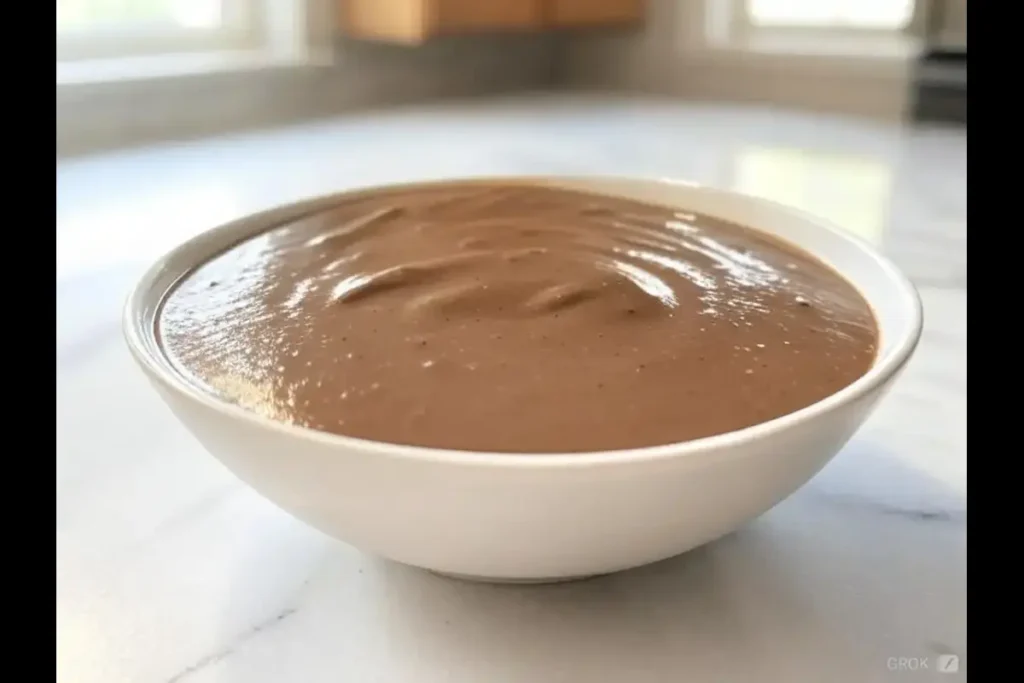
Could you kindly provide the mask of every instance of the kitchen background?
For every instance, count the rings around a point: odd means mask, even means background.
[[[65,683],[261,681],[572,682],[698,680],[771,682],[957,680],[966,677],[966,0],[147,0],[57,0],[57,679]],[[455,583],[377,562],[305,528],[238,484],[175,423],[132,366],[119,335],[120,305],[137,276],[163,251],[206,228],[271,206],[348,187],[408,179],[507,173],[613,173],[679,177],[756,194],[808,209],[875,243],[910,275],[925,301],[926,327],[919,353],[881,409],[842,454],[802,491],[736,535],[679,559],[607,579],[559,587],[507,589]],[[953,676],[933,671],[939,655],[958,657]]]
[[[923,68],[941,47],[949,62],[966,64],[966,0],[647,0],[222,0],[62,0],[58,3],[57,136],[59,154],[323,117],[361,109],[437,99],[516,92],[585,91],[656,94],[691,100],[760,103],[897,120],[916,111],[913,104],[923,90],[966,88],[965,68]]]

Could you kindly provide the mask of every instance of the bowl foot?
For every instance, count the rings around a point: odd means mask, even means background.
[[[506,578],[468,575],[428,570],[433,574],[450,579],[478,583],[519,585],[537,585],[575,582],[595,578],[604,574],[583,575],[562,577],[528,578]]]

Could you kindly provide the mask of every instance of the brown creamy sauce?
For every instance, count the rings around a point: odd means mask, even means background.
[[[236,245],[189,274],[165,299],[157,330],[166,353],[191,383],[273,420],[375,441],[464,450],[525,453],[599,451],[668,444],[737,430],[796,411],[835,393],[869,371],[879,335],[869,306],[851,285],[814,257],[760,233],[715,219],[642,203],[537,185],[443,184],[363,194]]]

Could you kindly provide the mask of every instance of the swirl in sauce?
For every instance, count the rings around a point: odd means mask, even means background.
[[[878,333],[869,306],[852,286],[813,257],[763,234],[718,220],[637,202],[543,186],[474,183],[438,185],[362,194],[236,245],[192,272],[165,298],[157,329],[166,354],[192,383],[274,420],[376,441],[464,450],[529,453],[599,451],[666,444],[736,430],[798,410],[832,394],[866,373],[874,359]]]

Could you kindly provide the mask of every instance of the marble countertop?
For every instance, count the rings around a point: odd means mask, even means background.
[[[336,683],[547,683],[710,681],[775,683],[965,680],[966,672],[966,134],[948,129],[903,130],[878,124],[754,109],[689,106],[654,100],[569,97],[531,97],[410,109],[198,142],[79,159],[58,163],[57,290],[57,658],[60,683]],[[507,587],[460,583],[363,555],[302,525],[239,483],[183,431],[133,366],[121,341],[118,316],[125,293],[150,261],[179,241],[219,222],[280,203],[345,187],[392,180],[477,174],[550,172],[670,175],[757,193],[814,210],[878,243],[917,283],[924,301],[926,326],[918,354],[873,418],[830,465],[798,493],[738,533],[674,560],[610,577],[555,586]]]

